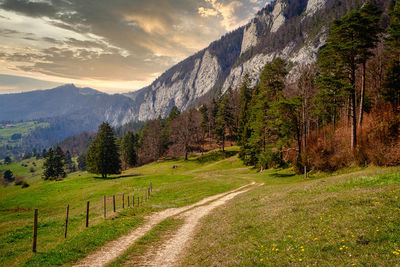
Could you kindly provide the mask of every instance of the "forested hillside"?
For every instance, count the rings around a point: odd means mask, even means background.
[[[290,72],[290,61],[278,57],[265,65],[260,75],[260,82],[253,86],[247,74],[239,87],[228,90],[224,95],[221,90],[218,95],[198,109],[193,108],[182,113],[175,106],[166,119],[158,119],[148,122],[140,133],[140,138],[136,150],[139,155],[138,164],[147,163],[166,156],[186,156],[191,152],[200,152],[219,146],[223,151],[226,145],[239,144],[241,148],[239,155],[245,164],[257,166],[261,170],[293,164],[297,172],[303,173],[314,169],[328,171],[354,165],[396,165],[400,163],[400,134],[399,47],[400,3],[387,5],[380,3],[368,2],[359,10],[351,12],[334,21],[330,28],[326,44],[319,52],[319,57],[316,63],[305,64],[300,67],[298,78],[293,82],[287,79]]]

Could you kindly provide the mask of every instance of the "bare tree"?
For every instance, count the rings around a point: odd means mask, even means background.
[[[170,154],[175,156],[179,155],[183,155],[186,161],[188,158],[188,153],[192,151],[201,146],[201,142],[204,140],[203,135],[201,128],[201,116],[200,112],[194,109],[191,109],[173,120],[170,125],[170,141],[173,143],[170,147]]]

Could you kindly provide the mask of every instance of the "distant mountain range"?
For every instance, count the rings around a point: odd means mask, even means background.
[[[107,121],[116,126],[133,121],[143,121],[166,116],[174,105],[182,111],[213,97],[220,90],[225,93],[229,88],[236,89],[247,73],[253,86],[258,82],[261,70],[266,63],[277,57],[283,57],[290,61],[293,66],[287,82],[294,82],[302,65],[312,63],[317,59],[319,50],[325,43],[329,26],[331,22],[352,10],[360,8],[367,0],[277,0],[268,4],[246,25],[225,35],[219,40],[212,43],[206,48],[169,69],[149,86],[133,93],[109,95],[89,88],[78,88],[71,84],[52,89],[16,94],[0,95],[0,121],[51,120],[57,129],[69,127],[68,135],[75,134],[89,130],[95,130],[102,121]],[[379,0],[380,4],[385,4],[390,0]]]
[[[115,95],[109,95],[90,88],[79,88],[72,84],[69,84],[49,90],[44,90],[15,94],[0,95],[0,121],[24,121],[55,118],[65,118],[80,121],[93,121],[94,125],[97,125],[103,121],[107,121],[115,125],[120,125],[131,121],[132,113],[133,100],[126,96],[117,94]]]

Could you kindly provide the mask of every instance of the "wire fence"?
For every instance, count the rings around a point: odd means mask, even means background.
[[[64,227],[64,238],[68,238],[68,229],[73,217],[75,222],[77,217],[81,220],[84,219],[83,223],[87,229],[89,227],[93,224],[97,223],[102,220],[112,216],[119,211],[128,208],[134,208],[143,206],[151,197],[153,189],[152,183],[150,183],[148,188],[141,192],[136,191],[129,194],[124,193],[122,194],[116,194],[109,196],[105,196],[99,201],[87,201],[84,209],[72,209],[69,203],[66,206]],[[35,208],[34,215],[32,251],[37,252],[38,229],[40,229],[38,222],[39,218],[39,210]]]

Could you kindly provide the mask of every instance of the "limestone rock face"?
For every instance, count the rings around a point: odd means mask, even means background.
[[[133,120],[143,121],[166,116],[173,106],[177,106],[181,110],[185,110],[197,99],[203,96],[212,89],[215,85],[221,72],[221,67],[216,56],[214,56],[207,50],[205,50],[194,59],[192,69],[191,71],[186,73],[178,71],[174,72],[169,80],[163,80],[161,79],[154,84],[138,93],[143,95],[139,97],[138,110],[137,114],[133,114]],[[135,101],[139,96],[134,96]]]
[[[311,16],[317,11],[320,9],[326,4],[327,0],[309,0],[307,4],[307,6],[306,10],[307,16]]]
[[[248,50],[250,48],[256,45],[257,43],[258,38],[257,35],[257,27],[255,22],[253,20],[245,29],[243,34],[243,38],[241,50],[241,54]]]
[[[266,5],[264,9],[260,10],[248,24],[214,42],[210,46],[185,60],[168,70],[151,85],[139,91],[127,94],[135,103],[128,113],[132,120],[138,120],[142,121],[167,116],[173,106],[177,106],[181,111],[193,106],[206,97],[211,97],[220,89],[224,94],[229,88],[236,89],[242,81],[244,76],[248,74],[252,86],[257,84],[264,65],[277,57],[285,58],[292,63],[292,68],[288,77],[288,82],[294,82],[298,77],[300,66],[316,62],[319,49],[325,44],[327,29],[330,22],[322,23],[315,28],[313,21],[314,16],[335,17],[325,15],[329,12],[334,14],[335,10],[327,10],[336,0],[276,0]],[[292,28],[302,24],[301,31],[293,31]]]

